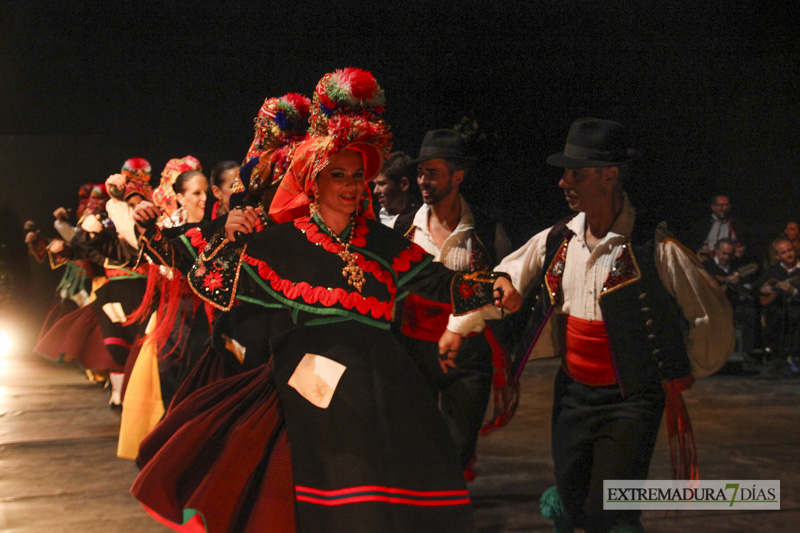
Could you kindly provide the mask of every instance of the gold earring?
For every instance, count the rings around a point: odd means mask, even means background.
[[[312,216],[319,211],[318,197],[315,193],[315,195],[313,199],[309,204],[309,208],[310,216]]]

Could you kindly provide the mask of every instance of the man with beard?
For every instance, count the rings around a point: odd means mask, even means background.
[[[499,223],[472,209],[459,192],[459,187],[477,158],[465,154],[464,140],[458,132],[448,129],[427,131],[421,146],[419,157],[411,162],[418,164],[417,180],[424,204],[417,211],[407,236],[450,269],[465,272],[489,270],[511,250],[510,241]],[[424,376],[446,419],[468,479],[474,476],[470,467],[492,386],[492,351],[485,335],[470,337],[459,353],[440,354],[437,343],[445,330],[451,307],[410,295],[406,300],[403,314],[400,339]]]
[[[518,250],[508,255],[494,270],[508,273],[515,287],[523,294],[542,280],[542,291],[522,339],[517,376],[528,357],[562,357],[562,363],[555,379],[552,421],[552,450],[557,490],[547,489],[542,498],[542,514],[556,520],[556,531],[569,531],[578,526],[589,532],[642,532],[638,510],[604,510],[604,480],[646,479],[665,404],[671,447],[673,457],[687,458],[673,466],[675,479],[697,479],[697,466],[691,427],[681,393],[696,378],[718,371],[733,351],[734,338],[731,311],[727,298],[691,252],[673,238],[662,224],[648,224],[633,207],[624,189],[630,162],[639,155],[625,143],[625,128],[617,122],[587,117],[572,122],[563,151],[549,156],[548,164],[564,169],[558,184],[575,214],[536,235]],[[458,348],[463,336],[482,329],[482,319],[501,317],[486,308],[470,316],[452,317],[440,342],[442,352]],[[688,325],[687,342],[682,333],[682,316]],[[555,512],[562,504],[567,516]]]

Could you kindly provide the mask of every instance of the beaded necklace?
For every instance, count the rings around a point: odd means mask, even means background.
[[[325,223],[320,213],[318,211],[313,214],[318,218],[318,221],[324,228],[343,248],[337,254],[346,264],[342,271],[343,277],[347,278],[347,283],[360,292],[365,280],[364,272],[356,263],[356,254],[348,251],[355,233],[355,224],[353,219],[351,219],[349,236],[346,243],[342,241],[338,235]]]

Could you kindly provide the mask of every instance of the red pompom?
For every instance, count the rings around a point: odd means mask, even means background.
[[[362,69],[352,68],[348,68],[344,70],[342,77],[349,80],[351,92],[355,98],[362,99],[368,99],[372,98],[377,90],[377,82],[371,73]]]
[[[309,98],[297,93],[289,93],[284,96],[288,102],[292,104],[301,116],[308,116],[310,112],[310,107],[311,103]]]

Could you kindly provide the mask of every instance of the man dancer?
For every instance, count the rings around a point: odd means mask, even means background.
[[[455,130],[441,129],[427,132],[420,149],[419,157],[411,163],[418,163],[418,182],[424,203],[417,212],[407,236],[450,269],[460,271],[490,270],[512,247],[501,225],[473,210],[459,193],[459,187],[476,158],[465,155],[463,138]],[[448,423],[468,480],[474,475],[468,467],[474,455],[478,435],[488,403],[492,382],[492,351],[484,335],[469,338],[457,358],[440,361],[437,343],[446,328],[450,307],[409,294],[403,314],[400,339],[424,376]]]
[[[559,182],[570,208],[578,214],[534,236],[527,244],[504,259],[494,270],[510,273],[514,286],[526,290],[543,277],[542,293],[523,340],[529,347],[520,363],[527,357],[562,356],[564,360],[556,378],[554,391],[552,449],[558,491],[569,523],[557,523],[558,531],[581,527],[590,532],[641,531],[640,511],[603,511],[603,480],[646,479],[665,402],[671,407],[681,406],[680,390],[691,384],[692,376],[704,376],[719,369],[733,350],[734,338],[730,306],[723,292],[698,263],[694,254],[671,237],[662,224],[655,228],[641,224],[623,188],[629,163],[638,155],[624,143],[624,126],[608,120],[585,118],[572,123],[563,152],[549,156],[548,163],[565,169]],[[460,335],[481,329],[480,317],[452,317],[439,346],[443,352],[459,345]],[[668,428],[686,427],[685,422],[668,410]],[[689,323],[688,340],[684,346],[679,311]],[[696,470],[691,465],[675,475],[681,478],[696,477]],[[499,315],[483,309],[482,318],[495,318]]]
[[[380,206],[378,217],[381,223],[404,235],[410,228],[415,214],[419,207],[419,203],[412,193],[410,177],[414,175],[409,156],[402,152],[394,152],[384,164],[380,172],[373,181],[373,194]]]

